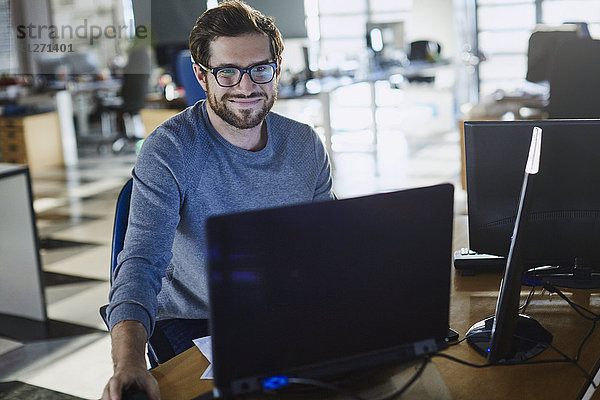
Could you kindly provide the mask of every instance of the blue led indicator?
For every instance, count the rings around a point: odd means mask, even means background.
[[[491,348],[487,348],[487,351],[488,353],[491,352]]]
[[[272,376],[274,377],[265,378],[263,381],[263,389],[268,390],[274,390],[282,387],[287,385],[288,383],[288,377],[286,376]]]

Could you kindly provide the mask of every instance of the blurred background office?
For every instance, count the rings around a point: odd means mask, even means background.
[[[20,274],[18,262],[8,264],[0,251],[1,288],[18,285],[36,299],[36,312],[26,312],[0,290],[0,397],[17,398],[25,393],[42,393],[53,398],[97,398],[111,371],[108,333],[96,309],[107,302],[111,231],[116,195],[128,177],[143,139],[166,119],[206,96],[194,78],[186,39],[196,19],[205,9],[216,6],[217,0],[0,0],[0,164],[29,166],[32,197],[8,197],[0,187],[0,208],[19,201],[32,202],[34,223],[30,230],[36,239],[29,250],[37,259],[38,278],[14,280]],[[334,188],[340,198],[444,182],[456,184],[456,213],[466,212],[461,124],[466,119],[600,118],[600,0],[246,0],[251,5],[274,18],[284,37],[285,49],[275,111],[312,125],[325,143],[333,163]],[[2,223],[0,229],[5,235],[16,231]]]

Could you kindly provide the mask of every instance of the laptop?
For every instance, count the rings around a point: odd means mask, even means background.
[[[209,283],[215,397],[225,397],[272,389],[287,382],[289,377],[325,380],[348,372],[411,359],[445,348],[448,330],[453,211],[453,185],[438,185],[348,199],[327,201],[212,217],[207,222]]]

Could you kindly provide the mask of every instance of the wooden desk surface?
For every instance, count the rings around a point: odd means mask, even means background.
[[[454,399],[458,400],[483,398],[489,399],[580,399],[588,388],[586,379],[581,371],[574,365],[567,363],[488,367],[478,369],[461,365],[446,359],[435,357],[434,363]],[[493,314],[501,278],[501,274],[485,274],[464,277],[454,273],[453,269],[450,318],[451,327],[458,331],[462,338],[472,324]],[[592,325],[581,317],[557,295],[551,295],[538,289],[526,311],[554,335],[553,345],[571,357],[575,356],[578,346]],[[201,374],[208,365],[208,361],[195,347],[151,371],[160,384],[162,399],[187,399],[195,397],[212,389],[212,381],[200,380]],[[599,328],[588,341],[582,352],[580,365],[594,375],[600,367],[600,332]],[[573,290],[565,293],[575,302],[600,314],[600,293],[590,293],[584,290]],[[444,353],[477,364],[485,364],[485,359],[476,353],[467,343],[463,342],[444,351]],[[454,248],[464,247],[467,242],[466,217],[458,216],[455,222]],[[555,359],[562,357],[553,350],[549,348],[532,360]],[[594,400],[600,399],[600,389],[593,396]],[[526,290],[521,293],[523,299],[529,294]]]

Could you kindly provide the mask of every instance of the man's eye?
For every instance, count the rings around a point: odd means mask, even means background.
[[[227,68],[223,69],[220,69],[218,73],[222,76],[232,76],[236,74],[237,70],[233,68]]]

